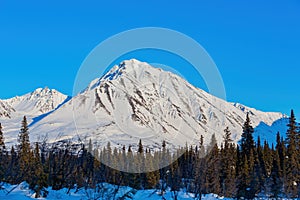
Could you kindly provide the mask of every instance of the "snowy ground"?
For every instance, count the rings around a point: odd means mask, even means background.
[[[93,191],[95,190],[86,191],[82,189],[77,191],[72,189],[68,194],[68,189],[64,189],[57,191],[51,190],[51,188],[48,188],[49,193],[46,199],[53,199],[76,200],[96,199],[103,200],[114,200],[112,193],[116,187],[116,186],[105,184],[102,189],[97,192]],[[0,200],[17,200],[30,199],[34,199],[34,192],[30,191],[26,183],[21,183],[19,186],[15,185],[3,184],[2,188],[0,191]],[[162,199],[162,196],[157,191],[153,190],[140,190],[132,195],[133,200],[137,200],[141,199],[146,200],[153,200]],[[192,200],[194,196],[193,194],[188,194],[184,192],[180,192],[178,195],[178,200]],[[115,198],[122,196],[133,189],[126,187],[121,187]],[[207,195],[202,197],[205,200],[226,199],[224,198],[219,198],[215,195]],[[166,200],[173,200],[171,192],[167,192],[164,196]],[[39,199],[44,199],[43,197]],[[129,199],[128,197],[124,199]]]
[[[159,191],[153,190],[134,190],[129,187],[120,187],[109,184],[103,183],[97,191],[93,189],[94,190],[75,189],[68,191],[68,189],[64,189],[57,191],[47,188],[48,194],[47,198],[38,198],[40,199],[55,200],[53,199],[74,200],[121,200],[119,199],[128,200],[162,200],[160,199],[169,200],[173,200],[174,198],[171,191],[168,191],[162,196]],[[28,184],[24,182],[18,185],[13,185],[2,183],[0,183],[0,200],[19,200],[34,199],[35,193],[28,189]],[[178,200],[194,200],[194,194],[188,193],[182,191],[178,193]],[[217,195],[211,194],[201,196],[203,200],[216,200],[220,199],[225,200],[231,200],[231,198],[218,197]],[[271,198],[265,197],[261,197],[256,199],[258,200],[270,199]],[[118,192],[114,197],[113,193],[118,187]],[[123,198],[125,195],[133,197],[131,198],[127,197]],[[280,200],[287,200],[289,199],[283,198]]]

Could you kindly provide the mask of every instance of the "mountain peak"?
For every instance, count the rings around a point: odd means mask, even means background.
[[[47,87],[43,88],[38,88],[34,90],[34,91],[21,96],[17,96],[9,99],[3,100],[4,103],[2,107],[9,108],[13,108],[13,111],[18,113],[16,114],[36,115],[43,114],[53,110],[56,108],[65,101],[68,97],[68,96],[61,93],[54,89],[51,89]]]
[[[42,88],[38,88],[31,93],[31,97],[41,97],[57,95],[63,95],[63,94],[54,89],[51,89],[46,86],[47,87]]]
[[[90,82],[89,86],[83,91],[83,93],[87,91],[92,90],[99,86],[103,83],[109,81],[117,80],[121,77],[125,77],[121,75],[124,75],[128,78],[134,78],[132,79],[142,78],[143,74],[143,72],[147,71],[149,72],[150,71],[154,73],[154,71],[159,70],[157,71],[162,72],[162,70],[151,66],[151,65],[145,62],[140,61],[136,59],[132,59],[128,60],[125,60],[120,63],[121,64],[115,65],[106,73],[100,78],[97,78]]]
[[[133,59],[129,59],[131,60],[126,60],[122,61],[119,65],[116,65],[109,70],[101,79],[104,80],[114,80],[121,76],[124,73],[129,73],[133,71],[135,71],[139,69],[139,71],[146,67],[151,67],[148,63],[139,61],[140,60]]]

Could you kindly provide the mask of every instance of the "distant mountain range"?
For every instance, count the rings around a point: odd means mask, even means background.
[[[71,98],[53,89],[46,88],[42,89],[37,89],[31,93],[0,101],[0,121],[2,123],[6,144],[11,145],[16,143],[22,117],[27,115],[30,126],[30,138],[32,142],[41,141],[46,137],[49,143],[61,140],[70,140],[74,142],[86,142],[91,138],[95,145],[105,145],[109,140],[113,146],[134,145],[142,138],[145,147],[152,148],[159,148],[164,139],[170,148],[189,144],[198,144],[200,135],[204,135],[205,143],[209,143],[211,137],[214,133],[219,143],[222,141],[223,131],[228,125],[232,133],[233,140],[237,142],[241,139],[242,126],[248,112],[255,130],[255,136],[260,135],[262,140],[266,140],[270,143],[275,142],[275,136],[278,131],[285,135],[288,119],[283,113],[264,112],[236,103],[230,103],[213,96],[202,90],[195,87],[179,76],[161,69],[155,68],[146,63],[131,59],[113,67],[107,74],[91,82],[83,92]]]

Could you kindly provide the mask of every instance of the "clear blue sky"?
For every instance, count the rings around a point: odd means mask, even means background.
[[[71,96],[75,75],[83,60],[96,45],[108,37],[125,30],[139,27],[154,26],[174,29],[190,36],[200,43],[209,53],[218,67],[223,77],[229,101],[239,102],[266,111],[277,111],[288,113],[292,107],[300,119],[300,1],[296,0],[277,1],[273,0],[255,0],[243,1],[239,0],[213,1],[184,1],[180,0],[166,1],[157,0],[145,1],[136,1],[132,0],[122,1],[61,1],[29,1],[0,1],[0,64],[1,68],[0,87],[0,98],[7,98],[26,93],[31,91],[38,87],[48,86]],[[137,55],[138,59],[154,62],[149,56]],[[191,80],[191,82],[197,84],[197,80]]]

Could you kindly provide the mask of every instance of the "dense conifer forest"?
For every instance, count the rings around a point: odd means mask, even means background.
[[[5,145],[5,132],[0,125],[0,182],[16,184],[26,181],[36,193],[36,197],[47,196],[46,188],[50,186],[55,190],[66,188],[71,189],[78,188],[97,188],[100,183],[109,183],[121,186],[129,186],[135,189],[156,189],[163,194],[169,188],[172,192],[175,200],[179,190],[184,190],[195,194],[195,199],[201,199],[201,195],[211,193],[226,197],[251,199],[255,197],[264,196],[275,198],[285,197],[290,198],[300,198],[300,131],[292,110],[285,139],[278,132],[276,144],[270,144],[266,141],[254,140],[253,135],[254,129],[251,125],[251,120],[248,115],[243,126],[242,138],[238,146],[232,142],[230,129],[226,128],[223,133],[224,137],[222,144],[218,146],[214,134],[208,146],[204,146],[202,135],[197,146],[188,146],[175,150],[168,149],[168,145],[162,140],[161,150],[153,151],[143,147],[143,140],[138,141],[138,150],[134,152],[130,146],[120,149],[112,148],[110,143],[100,148],[94,148],[91,140],[88,144],[83,144],[77,149],[70,143],[63,148],[55,145],[48,149],[46,141],[31,145],[29,138],[29,133],[26,116],[22,122],[17,145],[7,149]],[[141,173],[127,173],[117,170],[121,168],[125,171],[132,167],[135,162],[136,171]],[[170,160],[175,159],[170,166],[160,167],[163,162]],[[99,161],[110,162],[110,166],[122,164],[124,166],[108,167]],[[148,164],[144,164],[146,159]],[[153,171],[150,169],[160,169]]]

